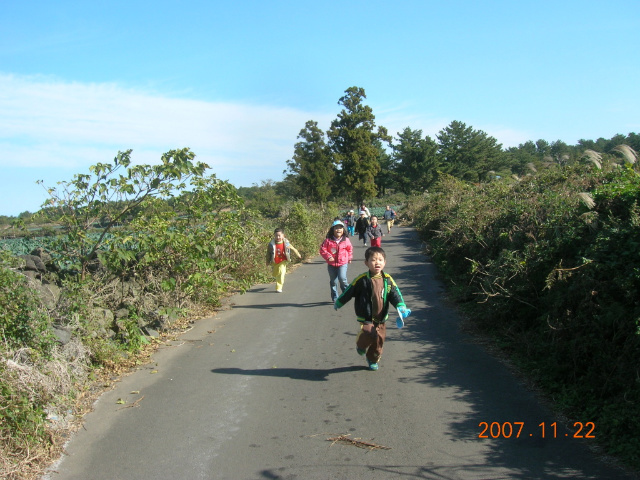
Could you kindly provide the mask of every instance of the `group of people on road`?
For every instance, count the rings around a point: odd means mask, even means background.
[[[386,264],[386,253],[381,247],[381,240],[384,235],[376,215],[372,216],[363,203],[359,211],[359,217],[355,220],[354,211],[350,210],[344,219],[335,219],[320,247],[319,253],[327,264],[329,278],[331,301],[336,310],[340,308],[353,299],[357,319],[360,324],[360,329],[356,341],[356,349],[358,354],[366,357],[370,370],[377,370],[386,335],[386,324],[389,312],[389,305],[393,305],[399,314],[398,327],[402,324],[402,319],[409,315],[410,311],[406,306],[400,290],[392,277],[383,270]],[[285,237],[282,229],[278,228],[274,232],[274,236],[267,248],[267,264],[271,265],[276,284],[276,292],[282,293],[287,264],[291,259],[291,251],[301,258],[300,254]],[[347,278],[347,269],[353,258],[353,248],[349,236],[358,233],[366,248],[368,239],[371,245],[365,252],[365,264],[369,270],[357,276],[350,284]],[[396,214],[388,205],[383,217],[387,225],[387,233],[390,233]],[[338,285],[341,293],[338,295]]]
[[[353,236],[357,233],[364,246],[369,242],[371,246],[380,246],[381,240],[384,235],[377,215],[371,215],[369,210],[363,203],[360,208],[358,218],[355,218],[354,211],[350,210],[345,217],[343,221],[348,230],[349,234]],[[387,234],[390,234],[396,217],[396,212],[389,206],[386,207],[383,217],[387,227]]]

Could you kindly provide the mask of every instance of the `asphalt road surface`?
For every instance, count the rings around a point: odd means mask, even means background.
[[[634,479],[602,461],[589,448],[590,439],[573,439],[578,428],[563,426],[511,372],[459,330],[459,319],[442,299],[443,288],[430,261],[421,252],[421,245],[414,230],[399,227],[381,241],[387,255],[387,271],[395,278],[412,313],[403,329],[397,329],[392,316],[379,371],[368,371],[365,359],[355,352],[356,323],[352,301],[336,313],[331,306],[326,266],[319,257],[287,274],[283,293],[276,293],[274,284],[257,285],[245,294],[228,298],[228,308],[212,318],[199,321],[194,328],[155,354],[153,363],[122,379],[115,389],[104,393],[47,478],[52,480],[181,479],[420,479],[447,480],[470,479]],[[364,270],[364,247],[354,239],[355,259],[349,267],[349,281]]]

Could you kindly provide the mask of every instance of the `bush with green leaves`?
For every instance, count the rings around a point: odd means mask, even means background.
[[[49,357],[54,346],[54,341],[51,332],[49,318],[37,294],[30,286],[26,277],[12,269],[11,260],[5,252],[0,252],[0,456],[3,460],[0,464],[0,475],[8,468],[20,468],[20,454],[30,448],[35,451],[38,445],[45,445],[47,440],[45,424],[45,406],[51,399],[49,395],[43,396],[37,385],[31,385],[33,379],[23,378],[24,372],[22,368],[8,368],[15,365],[14,356],[28,357],[31,364]],[[6,461],[9,466],[4,468]]]
[[[120,225],[128,223],[145,214],[148,208],[168,208],[167,202],[157,203],[157,199],[169,200],[179,192],[186,190],[188,183],[197,189],[208,166],[200,162],[194,162],[195,154],[186,148],[165,153],[159,165],[132,165],[131,150],[119,152],[112,163],[100,163],[90,167],[90,174],[76,174],[72,180],[59,182],[59,187],[48,188],[49,198],[45,203],[41,216],[56,211],[67,237],[61,237],[55,251],[65,256],[70,266],[78,272],[83,280],[86,276],[89,268],[111,232]],[[99,236],[92,238],[89,234],[96,224],[100,226]]]
[[[331,224],[337,212],[324,211],[318,206],[301,202],[295,202],[289,208],[285,215],[283,225],[285,229],[285,234],[292,243],[299,250],[303,257],[309,257],[314,256],[318,253],[320,244]]]
[[[53,343],[50,327],[50,321],[38,295],[29,285],[25,276],[10,269],[0,259],[0,333],[2,343],[8,348],[31,348],[44,354],[48,353]]]
[[[24,478],[16,476],[9,476],[9,474],[19,472],[24,475],[38,463],[36,459],[43,454],[42,450],[46,450],[50,440],[46,426],[46,413],[45,408],[46,402],[25,385],[24,381],[18,378],[18,373],[7,368],[6,363],[0,361],[0,460],[0,474],[8,476],[2,478]]]
[[[148,208],[145,214],[133,219],[126,228],[114,232],[113,238],[109,239],[99,257],[108,270],[124,277],[134,277],[144,279],[148,291],[156,293],[163,291],[172,306],[182,306],[185,302],[217,305],[221,296],[229,290],[247,288],[259,273],[260,268],[248,268],[248,264],[253,267],[258,243],[260,223],[254,222],[242,208],[242,201],[231,184],[209,177],[199,179],[198,188],[182,199],[173,210]]]
[[[511,355],[554,400],[557,406],[578,421],[593,421],[599,426],[598,437],[610,452],[618,454],[629,464],[640,466],[638,430],[640,426],[640,384],[637,380],[637,360],[640,356],[640,306],[636,300],[640,285],[640,175],[631,168],[594,169],[583,165],[548,170],[537,177],[473,185],[446,176],[413,215],[440,271],[456,285],[453,291],[476,324],[495,335]]]

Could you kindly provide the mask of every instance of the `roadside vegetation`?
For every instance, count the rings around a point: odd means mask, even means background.
[[[640,283],[640,178],[636,161],[640,138],[635,132],[606,139],[580,140],[577,145],[537,140],[506,149],[487,134],[456,120],[432,138],[408,127],[394,137],[377,124],[362,87],[350,87],[338,102],[342,109],[325,133],[312,119],[303,126],[281,182],[268,179],[250,187],[236,187],[218,178],[186,148],[167,152],[156,165],[134,165],[131,151],[119,152],[112,162],[92,166],[88,171],[48,189],[49,199],[38,212],[0,218],[0,433],[0,477],[10,479],[36,478],[62,450],[65,437],[75,428],[97,394],[117,375],[147,360],[152,350],[202,316],[213,314],[225,296],[271,280],[265,262],[265,249],[275,227],[281,227],[307,260],[315,255],[331,221],[364,201],[374,214],[379,214],[391,204],[404,222],[418,228],[432,257],[474,329],[489,336],[570,421],[595,422],[597,442],[628,465],[639,468],[640,390],[640,307],[636,298]]]
[[[566,417],[570,426],[577,422],[585,426],[584,434],[595,425],[593,434],[606,453],[615,456],[636,469],[640,467],[640,409],[640,304],[637,299],[640,287],[640,176],[632,165],[603,160],[602,168],[579,165],[559,167],[532,178],[473,185],[451,177],[443,178],[431,196],[413,201],[408,207],[435,263],[449,287],[449,292],[469,318],[473,328],[491,336],[496,344],[529,380],[551,400],[556,411]]]

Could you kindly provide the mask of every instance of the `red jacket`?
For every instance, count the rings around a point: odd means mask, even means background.
[[[345,236],[340,242],[336,242],[334,238],[326,238],[323,242],[320,248],[320,254],[328,264],[336,267],[344,265],[350,262],[353,257],[353,248],[349,238]],[[333,257],[333,261],[329,260]]]

